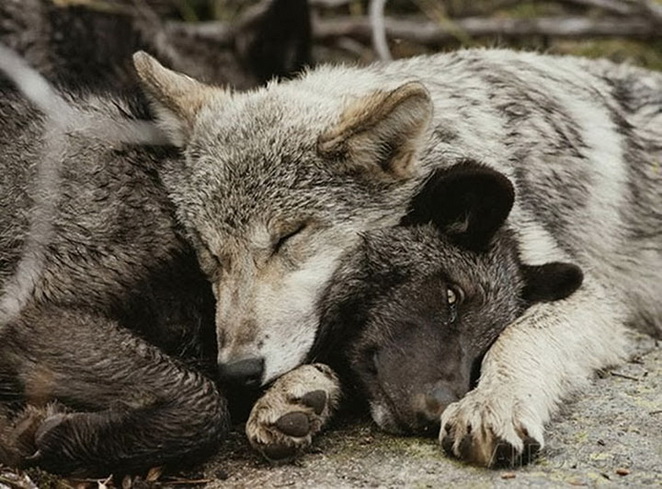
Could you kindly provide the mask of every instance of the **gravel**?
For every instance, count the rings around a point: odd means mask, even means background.
[[[214,480],[206,485],[206,489],[256,487],[267,488],[428,488],[450,487],[457,488],[493,488],[612,487],[645,488],[662,487],[662,348],[652,340],[640,338],[637,355],[634,360],[597,378],[588,389],[566,404],[548,427],[546,445],[539,459],[533,464],[511,470],[490,470],[472,467],[446,457],[434,439],[396,437],[382,433],[367,420],[344,421],[320,437],[311,451],[292,463],[281,465],[271,465],[252,452],[239,429],[233,434],[217,456],[204,467],[204,477]]]

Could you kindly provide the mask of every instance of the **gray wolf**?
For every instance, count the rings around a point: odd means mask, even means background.
[[[208,282],[200,270],[193,249],[183,237],[160,177],[182,156],[172,146],[148,146],[125,129],[151,126],[153,116],[140,94],[130,93],[131,82],[121,78],[116,84],[98,83],[94,69],[75,81],[77,62],[84,66],[96,52],[80,53],[73,39],[60,39],[45,22],[53,17],[47,15],[29,28],[49,30],[57,39],[39,35],[40,44],[22,43],[21,33],[4,31],[1,37],[47,60],[37,68],[58,83],[57,102],[50,111],[20,95],[7,81],[1,80],[0,165],[3,176],[0,192],[0,284],[3,288],[0,324],[0,412],[4,420],[0,432],[3,445],[1,463],[37,465],[53,472],[103,475],[139,471],[155,465],[193,461],[215,448],[229,424],[226,399],[215,382],[214,298]],[[143,42],[115,31],[93,31],[104,39],[96,39],[117,54],[102,60],[104,71],[124,70],[120,56],[141,47]],[[290,32],[282,42],[270,38],[267,53],[278,54],[270,66],[275,67],[280,59],[294,62],[291,43],[297,41],[297,32]],[[90,28],[72,13],[48,12],[66,24],[70,21],[87,35]],[[253,84],[267,74],[242,65],[245,84]],[[56,166],[57,185],[43,186],[44,168]],[[262,17],[253,16],[250,31],[253,42],[268,42],[257,33]],[[22,15],[36,14],[14,1],[1,7]],[[270,2],[283,15],[299,3]],[[4,17],[2,27],[15,26],[16,17]],[[164,144],[162,136],[151,140]],[[43,1],[42,9],[54,8]]]
[[[470,162],[435,171],[411,207],[416,220],[430,220],[430,224],[398,227],[365,233],[357,249],[343,258],[327,292],[321,322],[326,337],[320,345],[328,351],[323,357],[339,372],[344,372],[343,385],[356,384],[361,396],[367,397],[373,418],[381,428],[394,433],[438,433],[441,413],[451,403],[460,400],[477,382],[484,355],[504,329],[534,303],[567,298],[581,285],[583,274],[576,265],[555,262],[534,266],[522,264],[513,231],[503,224],[514,202],[514,190],[509,181],[495,171]],[[509,464],[515,463],[506,452],[497,454],[497,459]],[[423,218],[421,211],[431,214]]]
[[[144,53],[135,55],[138,74],[155,104],[162,126],[186,156],[163,181],[215,294],[219,373],[245,384],[265,384],[305,362],[320,330],[320,302],[342,256],[359,245],[360,233],[397,225],[431,172],[471,159],[504,174],[515,186],[517,198],[508,219],[523,263],[534,266],[556,261],[575,263],[584,271],[584,282],[573,295],[562,301],[535,304],[506,328],[484,357],[477,387],[442,412],[441,437],[454,455],[478,464],[490,465],[496,445],[506,442],[518,454],[530,443],[544,444],[544,426],[563,399],[585,383],[595,371],[623,360],[628,351],[627,324],[659,337],[662,333],[661,262],[662,205],[660,189],[662,74],[598,61],[498,50],[470,50],[361,67],[320,67],[297,78],[240,95],[209,86],[166,69]]]

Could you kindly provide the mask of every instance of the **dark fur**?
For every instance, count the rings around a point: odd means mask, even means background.
[[[214,382],[204,374],[215,358],[214,299],[189,245],[181,236],[161,178],[181,158],[178,150],[166,148],[138,148],[109,143],[72,130],[61,144],[64,155],[45,154],[47,120],[2,80],[0,86],[0,167],[3,177],[0,196],[0,284],[4,286],[15,271],[27,238],[33,203],[35,178],[41,158],[61,158],[61,184],[54,208],[53,230],[46,247],[45,264],[31,300],[18,318],[0,326],[0,406],[9,422],[0,423],[1,462],[33,464],[54,472],[104,475],[139,471],[153,466],[185,461],[214,449],[228,428],[227,402]],[[66,93],[70,83],[94,92],[129,90],[134,86],[125,64],[132,52],[155,41],[125,30],[136,29],[135,19],[118,18],[115,31],[100,28],[105,21],[91,12],[61,10],[41,1],[33,12],[22,3],[3,3],[0,38],[42,64],[36,66],[59,83],[71,103],[103,119],[144,119],[150,116],[139,95],[88,97]],[[268,73],[242,60],[233,52],[217,52],[202,43],[196,48],[203,58],[216,60],[209,77],[218,81],[232,80],[228,72],[239,72],[242,86],[301,67],[302,57],[291,57],[291,43],[297,41],[297,52],[307,51],[308,31],[303,27],[300,37],[291,31],[281,44],[273,26],[267,31],[275,58]],[[237,28],[235,35],[250,35],[254,42],[270,42],[257,35],[277,8],[281,17],[288,8],[297,21],[309,25],[304,2],[288,3],[274,1],[265,18],[254,14],[248,32]],[[10,31],[34,14],[40,22],[27,24],[31,32]],[[102,74],[105,79],[116,77],[117,82],[97,84]],[[25,36],[40,40],[37,46],[25,41]],[[58,38],[55,32],[69,32],[72,37]],[[296,66],[279,63],[278,59],[296,62]],[[193,56],[188,63],[200,62]]]
[[[51,0],[4,0],[0,4],[0,42],[22,54],[31,65],[37,67],[48,78],[66,86],[84,86],[103,93],[109,90],[128,90],[137,88],[137,78],[130,58],[136,50],[146,50],[175,69],[204,81],[245,89],[267,81],[273,77],[287,76],[311,63],[311,41],[309,12],[306,0],[266,0],[247,12],[215,37],[196,36],[178,26],[162,23],[150,10],[149,1],[140,10],[131,1],[121,9],[100,11],[81,5],[64,7],[55,5]]]
[[[344,261],[328,293],[325,328],[333,328],[333,337],[344,337],[348,342],[343,355],[360,388],[366,392],[375,418],[383,428],[397,432],[421,432],[438,433],[440,414],[448,404],[461,398],[477,383],[482,357],[499,334],[533,301],[557,300],[568,296],[581,285],[582,274],[578,267],[565,263],[552,263],[534,267],[521,264],[512,230],[503,224],[513,203],[513,188],[505,177],[494,171],[472,163],[464,163],[449,170],[437,172],[414,201],[410,212],[400,227],[366,234],[359,248]],[[448,304],[449,289],[458,297],[456,304]]]

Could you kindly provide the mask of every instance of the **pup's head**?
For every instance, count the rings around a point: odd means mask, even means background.
[[[483,356],[501,332],[532,302],[560,299],[572,293],[581,284],[582,274],[578,267],[564,263],[551,263],[540,266],[525,266],[519,260],[514,237],[503,224],[513,202],[513,188],[505,177],[484,167],[468,164],[435,174],[415,201],[405,226],[367,233],[357,251],[344,260],[328,293],[324,327],[335,328],[334,336],[343,336],[351,373],[369,400],[374,420],[383,428],[395,432],[424,432],[438,427],[441,412],[450,403],[459,399],[471,389],[477,378]]]
[[[369,91],[352,98],[329,95],[318,88],[303,94],[309,86],[299,81],[274,85],[244,94],[233,94],[170,71],[144,53],[135,54],[135,65],[147,92],[154,101],[163,127],[171,136],[173,142],[183,147],[185,160],[177,167],[163,169],[163,177],[180,219],[198,253],[200,264],[212,283],[217,302],[216,320],[219,351],[219,367],[222,377],[245,384],[262,385],[303,362],[314,340],[319,323],[318,301],[337,266],[338,257],[359,242],[359,232],[395,225],[405,213],[419,174],[417,154],[422,145],[431,116],[431,104],[427,91],[415,81],[387,91]]]

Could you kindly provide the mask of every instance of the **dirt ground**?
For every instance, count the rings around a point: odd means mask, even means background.
[[[203,469],[204,478],[214,479],[206,485],[206,489],[235,488],[396,488],[569,487],[574,486],[647,488],[662,487],[662,346],[649,339],[642,339],[638,350],[640,355],[631,362],[596,379],[590,388],[568,404],[549,426],[545,449],[536,463],[510,471],[495,471],[470,467],[446,457],[437,445],[435,440],[395,437],[382,433],[368,421],[357,421],[341,424],[320,437],[312,451],[291,464],[273,466],[262,460],[250,450],[240,432],[234,433],[220,454]]]
[[[187,472],[179,482],[170,477],[162,477],[153,482],[134,480],[116,482],[61,480],[31,472],[16,481],[16,472],[0,469],[0,489],[102,489],[113,487],[141,489],[190,488],[205,489],[246,488],[475,488],[545,488],[568,487],[662,488],[662,345],[648,338],[639,338],[635,360],[600,376],[587,390],[567,404],[548,427],[546,446],[539,459],[531,465],[511,470],[488,470],[467,466],[444,455],[434,439],[394,437],[379,431],[369,420],[343,419],[320,437],[309,452],[294,462],[282,465],[271,465],[250,449],[240,426],[234,431],[215,457],[197,470]]]

